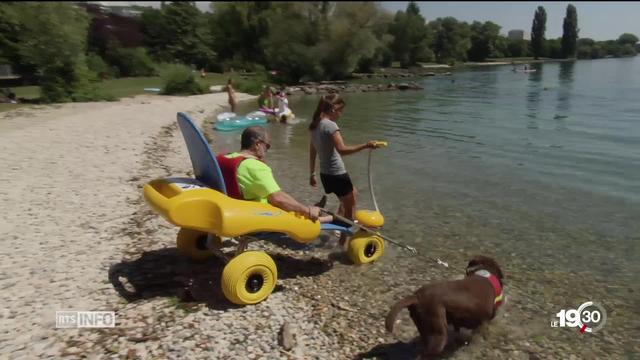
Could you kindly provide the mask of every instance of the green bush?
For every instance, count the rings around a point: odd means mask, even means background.
[[[113,101],[117,100],[116,97],[99,89],[97,85],[100,81],[97,73],[88,68],[87,63],[90,61],[82,56],[76,64],[75,71],[76,77],[73,88],[73,92],[70,97],[72,101],[78,102],[97,101]]]
[[[381,61],[380,65],[383,67],[391,67],[393,59],[393,52],[389,49],[386,47],[381,50]]]
[[[624,56],[635,56],[637,53],[633,45],[629,44],[624,44],[621,48],[621,55]]]
[[[99,92],[95,82],[97,78],[96,74],[88,68],[88,62],[85,57],[87,32],[89,24],[89,18],[85,11],[69,3],[59,2],[25,2],[19,4],[15,3],[16,16],[22,26],[17,34],[19,42],[19,54],[24,63],[33,65],[35,69],[35,76],[40,86],[40,101],[45,103],[58,102],[104,100],[110,97]]]
[[[153,76],[157,75],[155,64],[149,56],[145,48],[124,48],[115,43],[110,43],[108,47],[106,58],[110,64],[118,68],[119,75],[123,77],[149,76]]]
[[[376,60],[374,57],[363,57],[359,59],[359,60],[355,71],[359,73],[370,73],[374,72],[374,66],[377,65]]]
[[[88,69],[93,72],[97,74],[100,79],[106,79],[115,77],[116,73],[113,70],[118,68],[109,66],[100,56],[94,53],[88,53],[86,60]]]
[[[557,59],[563,58],[564,57],[562,51],[560,39],[547,39],[546,42],[546,56],[550,58]]]
[[[41,92],[41,100],[46,103],[57,102],[67,102],[72,101],[77,102],[100,101],[112,101],[117,99],[113,95],[105,93],[98,88],[97,84],[99,80],[96,74],[87,67],[87,60],[81,54],[74,64],[65,64],[59,67],[48,68],[42,73]]]
[[[204,93],[204,89],[197,81],[191,69],[183,64],[168,64],[170,65],[165,65],[161,68],[162,88],[162,94],[171,95],[187,95],[200,94]]]
[[[577,56],[578,59],[591,59],[592,47],[587,45],[582,45],[578,47],[576,56]]]
[[[244,77],[234,78],[235,87],[237,91],[254,95],[258,95],[262,93],[264,86],[269,85],[269,77],[266,72],[260,72],[255,75],[250,77]]]
[[[262,81],[260,81],[253,79],[244,79],[236,81],[236,87],[239,92],[247,93],[254,95],[258,95],[262,92],[263,86],[266,84]]]

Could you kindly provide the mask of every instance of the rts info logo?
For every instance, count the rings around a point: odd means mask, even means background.
[[[580,333],[586,333],[584,332],[594,333],[604,327],[607,319],[606,309],[598,303],[592,301],[588,301],[580,305],[578,309],[561,309],[555,316],[560,320],[551,320],[551,327],[565,327],[578,328]]]

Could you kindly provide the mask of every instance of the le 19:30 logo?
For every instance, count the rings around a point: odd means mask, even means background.
[[[578,309],[561,309],[555,316],[560,320],[551,320],[551,327],[564,327],[579,328],[579,333],[586,333],[584,332],[594,333],[603,328],[606,322],[607,316],[605,308],[597,302],[589,301],[580,305]]]

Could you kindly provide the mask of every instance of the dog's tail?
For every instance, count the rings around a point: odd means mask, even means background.
[[[397,317],[399,312],[403,309],[411,305],[417,304],[417,298],[415,294],[406,297],[396,302],[390,310],[386,317],[385,322],[385,326],[388,332],[392,332]]]

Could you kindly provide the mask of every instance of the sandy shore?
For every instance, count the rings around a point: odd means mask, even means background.
[[[188,172],[190,166],[184,145],[175,125],[176,111],[187,111],[198,123],[226,105],[226,93],[188,97],[141,96],[116,102],[68,104],[24,109],[0,115],[0,164],[3,185],[0,189],[0,206],[4,210],[0,226],[1,246],[0,284],[3,294],[0,328],[0,356],[32,358],[48,355],[56,357],[71,346],[64,340],[80,335],[97,336],[97,332],[55,329],[55,310],[117,310],[125,302],[108,280],[109,267],[122,261],[123,255],[140,230],[131,225],[132,215],[139,210],[141,197],[140,186],[152,178],[166,175],[165,165]],[[156,151],[168,157],[153,164],[149,163]],[[239,93],[239,100],[251,98]],[[157,222],[160,228],[170,226]],[[161,248],[171,244],[155,244]]]

